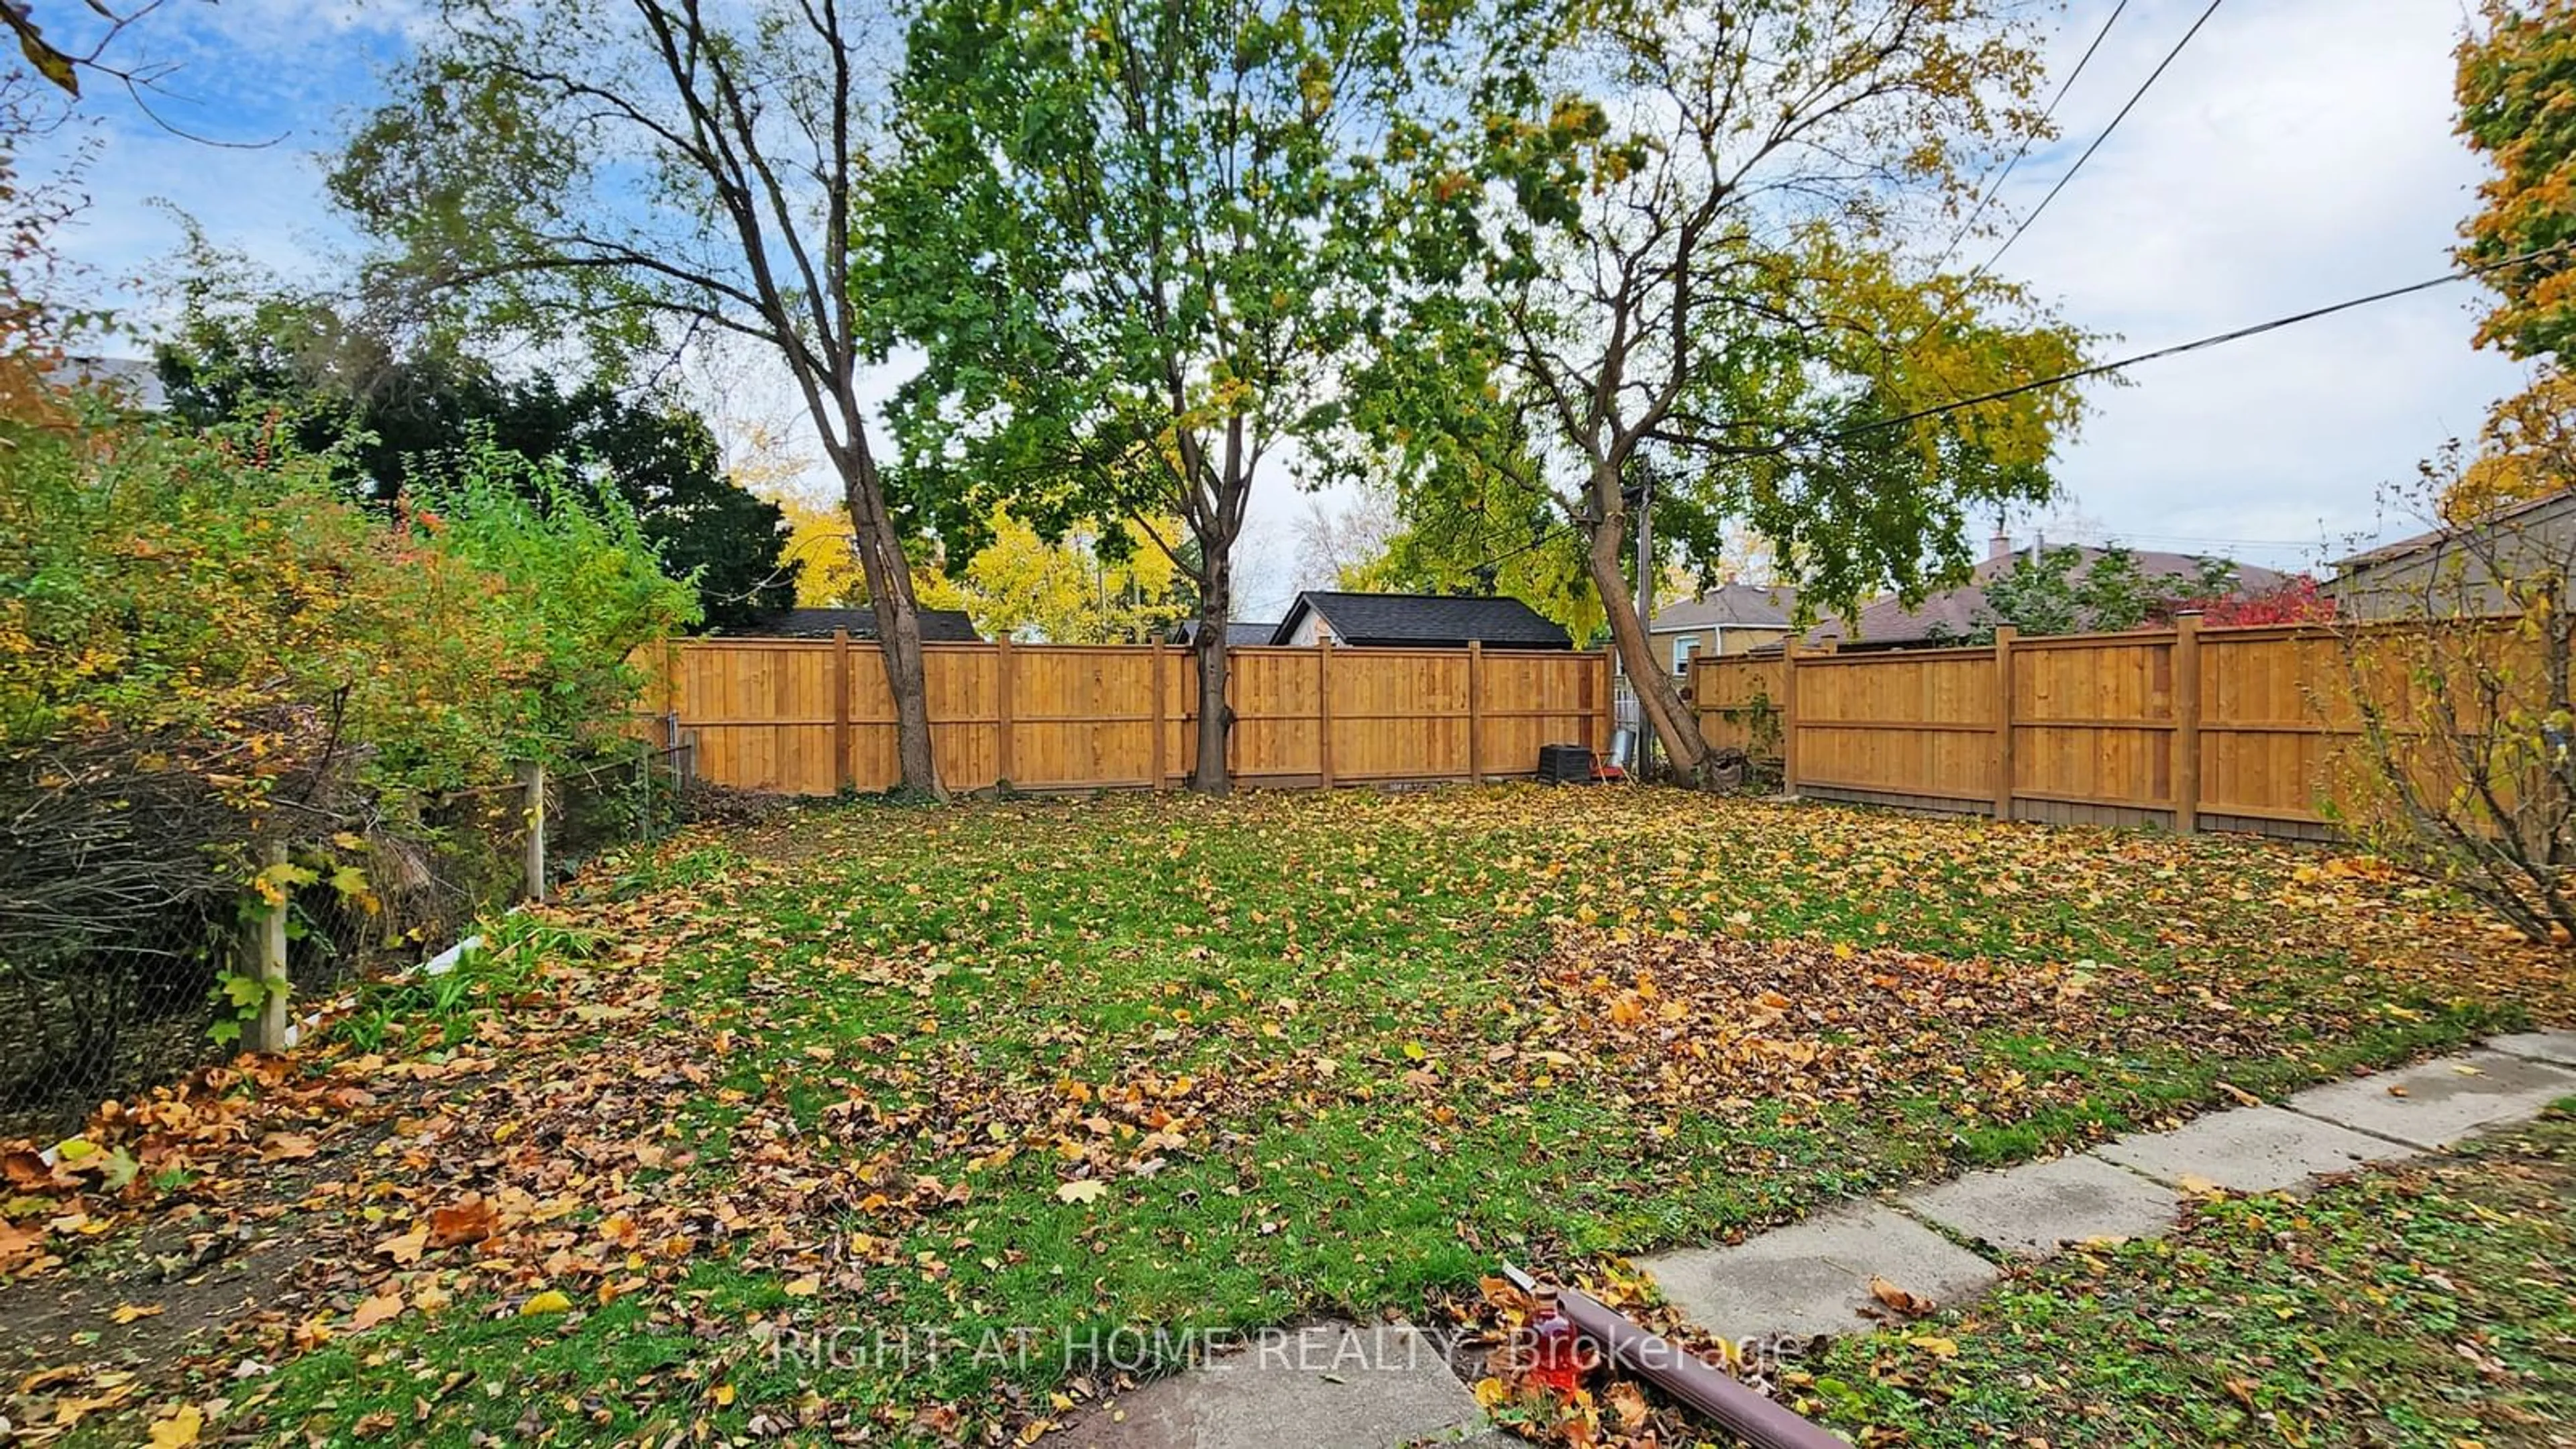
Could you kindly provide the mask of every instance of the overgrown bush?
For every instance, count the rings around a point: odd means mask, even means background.
[[[316,459],[277,452],[256,425],[203,436],[115,417],[93,399],[71,427],[0,424],[0,993],[39,1057],[73,1056],[112,1076],[120,1027],[135,1015],[137,961],[201,1003],[232,952],[245,893],[317,893],[312,914],[345,941],[371,920],[379,943],[426,915],[474,904],[433,888],[446,793],[506,780],[513,760],[561,763],[613,743],[642,681],[627,660],[637,647],[694,617],[693,590],[666,578],[630,514],[551,469],[470,439],[437,461],[420,491],[390,512],[341,497]],[[288,864],[261,869],[266,847],[288,846]]]

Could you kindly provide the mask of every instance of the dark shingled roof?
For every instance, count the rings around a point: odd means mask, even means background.
[[[1279,626],[1275,623],[1234,620],[1227,623],[1226,641],[1227,647],[1265,646],[1271,643]],[[1167,642],[1178,644],[1195,644],[1201,622],[1192,618],[1174,624],[1167,636]]]
[[[1462,597],[1318,591],[1301,592],[1272,637],[1272,643],[1289,643],[1305,613],[1311,610],[1328,623],[1335,642],[1362,647],[1463,647],[1472,640],[1500,648],[1571,649],[1569,634],[1516,598]]]
[[[853,639],[878,639],[876,615],[870,608],[791,608],[766,615],[726,631],[729,636],[804,639],[830,639],[836,629],[846,628]],[[924,609],[920,611],[921,636],[925,643],[965,643],[982,642],[967,613],[956,610]]]

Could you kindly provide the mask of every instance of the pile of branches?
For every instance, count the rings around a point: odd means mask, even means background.
[[[253,728],[224,737],[143,737],[115,733],[43,742],[0,761],[0,949],[12,957],[41,954],[48,945],[147,935],[171,915],[242,890],[266,841],[305,838],[347,828],[354,812],[348,755],[327,743],[328,729],[310,709],[280,708]]]
[[[0,993],[7,1024],[0,1105],[78,1108],[147,1069],[180,1069],[211,1048],[205,1033],[217,980],[240,942],[241,900],[268,843],[322,839],[362,822],[353,766],[323,711],[280,706],[220,737],[174,730],[155,735],[104,732],[32,743],[0,759]]]

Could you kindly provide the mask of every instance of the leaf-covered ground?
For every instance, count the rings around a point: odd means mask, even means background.
[[[1328,1311],[1423,1313],[1505,1257],[1541,1266],[1741,1234],[1846,1193],[2008,1159],[2428,1051],[2488,1029],[2570,1019],[2567,972],[2368,863],[2236,840],[2009,827],[1656,792],[1496,789],[813,809],[594,865],[559,905],[515,919],[456,976],[372,987],[314,1048],[103,1113],[58,1167],[10,1156],[0,1313],[11,1422],[28,1430],[440,1442],[757,1434],[973,1440],[1032,1438],[1211,1335]]]

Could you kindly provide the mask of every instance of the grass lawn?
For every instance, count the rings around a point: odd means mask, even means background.
[[[2452,1447],[2567,1444],[2576,1415],[2576,1117],[2573,1099],[2554,1118],[2478,1143],[2460,1157],[2365,1173],[2303,1201],[2271,1196],[2205,1202],[2175,1239],[2071,1256],[2017,1272],[1975,1306],[1890,1334],[1836,1344],[1810,1386],[1830,1422],[1863,1444],[2415,1444]]]
[[[0,1356],[21,1372],[9,1413],[130,1437],[137,1418],[264,1436],[421,1442],[718,1433],[1029,1438],[1164,1353],[1118,1330],[1229,1331],[1321,1312],[1417,1312],[1507,1257],[1542,1266],[1741,1234],[1844,1194],[2002,1161],[2570,1014],[2566,970],[2366,863],[2232,839],[2042,829],[1640,791],[1495,789],[799,809],[593,866],[557,906],[509,922],[496,949],[442,981],[372,987],[316,1048],[105,1117],[85,1166],[16,1182],[0,1247]]]

